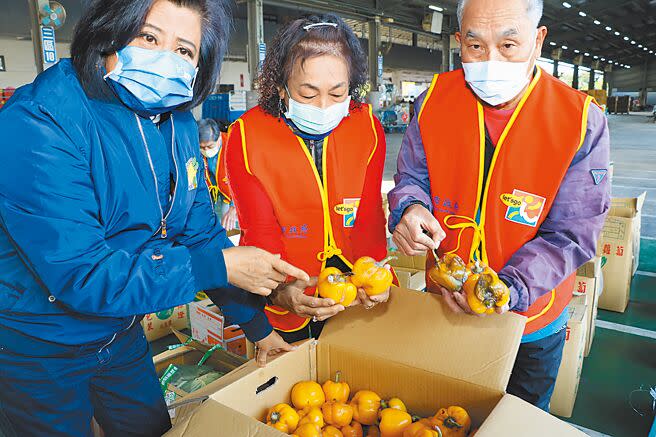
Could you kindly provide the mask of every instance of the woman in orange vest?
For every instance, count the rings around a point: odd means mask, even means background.
[[[367,77],[367,62],[359,41],[347,24],[334,14],[296,19],[281,30],[269,49],[259,80],[260,100],[258,106],[248,112],[231,127],[227,151],[227,169],[243,235],[242,244],[267,249],[296,264],[315,277],[328,265],[347,272],[360,256],[370,256],[381,261],[386,255],[386,222],[382,205],[381,188],[386,148],[384,132],[380,123],[373,115],[371,106],[361,102]],[[319,335],[325,320],[344,310],[343,306],[317,296],[315,279],[308,282],[293,282],[271,294],[265,310],[271,324],[290,342]],[[369,299],[361,290],[358,301],[369,308],[388,299],[389,293]]]

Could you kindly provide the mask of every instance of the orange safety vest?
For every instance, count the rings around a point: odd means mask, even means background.
[[[223,201],[228,205],[231,201],[231,196],[226,169],[225,157],[224,150],[228,140],[228,136],[227,133],[221,132],[222,145],[219,151],[217,162],[217,165],[214,176],[215,176],[216,185],[212,182],[210,169],[208,163],[208,158],[204,156],[203,157],[205,165],[205,180],[211,196],[212,200],[216,205],[220,194],[223,198]]]
[[[353,255],[350,238],[364,186],[366,170],[378,145],[378,138],[371,106],[364,105],[352,111],[323,142],[322,181],[306,144],[284,123],[256,107],[244,114],[233,127],[231,134],[240,132],[246,171],[258,179],[271,200],[275,215],[282,230],[283,243],[288,261],[307,272],[311,276],[318,276],[329,258],[336,255],[352,268]],[[266,313],[273,327],[284,332],[294,332],[303,328],[311,321],[278,307],[266,306]],[[317,291],[313,287],[304,292],[310,296],[317,296]]]
[[[480,259],[498,272],[506,265],[514,253],[533,238],[548,215],[566,172],[585,139],[588,111],[592,98],[571,88],[538,68],[537,73],[513,114],[495,149],[482,199],[485,147],[485,127],[483,106],[468,87],[462,70],[436,75],[419,116],[419,125],[427,159],[434,214],[448,234],[437,253],[457,252],[464,260]],[[551,292],[540,297],[523,315],[528,317],[525,334],[535,332],[555,320],[570,302],[574,286],[574,273]],[[480,204],[480,218],[476,220]]]

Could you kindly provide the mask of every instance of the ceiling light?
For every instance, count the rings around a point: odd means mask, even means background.
[[[579,15],[582,17],[586,17],[587,15],[585,12],[581,11],[579,11]]]
[[[607,27],[606,25],[605,30],[610,31],[612,30],[612,28],[608,26]]]
[[[573,51],[578,54],[579,52],[580,54],[580,50],[576,49]]]
[[[641,43],[640,45],[639,43],[638,48],[642,48],[643,47]]]
[[[646,47],[643,48],[644,51],[648,51],[648,48]]]
[[[631,43],[633,45],[637,44],[636,43],[636,41],[632,40]]]
[[[602,57],[601,59],[600,57],[601,61],[605,61],[606,59]]]
[[[566,8],[571,8],[572,6],[571,4],[567,2],[563,2],[562,5]]]
[[[594,20],[594,24],[596,25],[600,25],[602,23],[598,20]]]
[[[631,39],[627,36],[626,35],[623,39],[626,41],[629,41]]]
[[[599,56],[596,55],[592,58],[596,59],[599,59]]]
[[[567,50],[568,48],[565,44],[564,46],[563,44],[562,49]]]
[[[616,31],[614,32],[616,36],[620,36],[620,32]]]
[[[591,55],[587,52],[585,52],[584,55],[585,56],[587,57]]]
[[[428,5],[429,9],[439,12],[443,12],[444,10],[444,8],[438,6],[432,5]]]
[[[552,46],[556,46],[557,44],[556,43],[552,41],[551,43],[550,41],[550,45]]]

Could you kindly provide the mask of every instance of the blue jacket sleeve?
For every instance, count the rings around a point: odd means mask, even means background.
[[[73,141],[63,126],[77,130],[76,123],[61,116],[54,117],[47,109],[32,102],[18,102],[0,113],[0,126],[3,132],[0,138],[0,221],[23,260],[53,297],[73,311],[94,316],[127,317],[167,309],[193,300],[196,289],[190,252],[187,248],[165,241],[134,253],[110,247],[106,241],[90,167],[85,155],[86,145]]]
[[[204,181],[200,179],[196,193],[196,197],[187,217],[185,227],[181,235],[176,237],[176,244],[184,246],[188,249],[191,256],[192,267],[198,289],[204,290],[228,286],[227,272],[222,250],[234,246],[228,238],[226,230],[222,226],[213,210],[213,206],[207,186]],[[200,153],[197,158],[202,163]],[[202,178],[201,172],[198,177]]]
[[[213,303],[220,307],[229,324],[238,324],[243,330],[247,338],[252,342],[256,342],[268,336],[273,330],[264,312],[265,299],[261,296],[246,292],[240,289],[233,287],[208,290],[205,293],[209,296]]]
[[[228,285],[226,268],[222,250],[233,246],[219,220],[214,212],[208,188],[202,180],[198,185],[195,201],[189,213],[184,231],[176,240],[177,244],[187,247],[191,256],[191,262],[196,283],[200,290],[204,290],[216,305],[220,307],[229,324],[239,324],[250,341],[258,341],[270,334],[273,330],[263,311],[265,301],[263,297],[256,295]]]

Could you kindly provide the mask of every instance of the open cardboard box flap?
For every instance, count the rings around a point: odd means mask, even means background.
[[[646,191],[636,198],[611,198],[611,208],[609,212],[609,216],[612,216],[628,218],[632,218],[641,211],[647,194]]]
[[[389,303],[369,310],[359,307],[349,309],[327,323],[321,336],[321,344],[356,350],[370,356],[399,363],[505,392],[520,343],[526,319],[516,314],[508,314],[481,318],[455,314],[449,311],[440,296],[396,288],[392,290]]]

